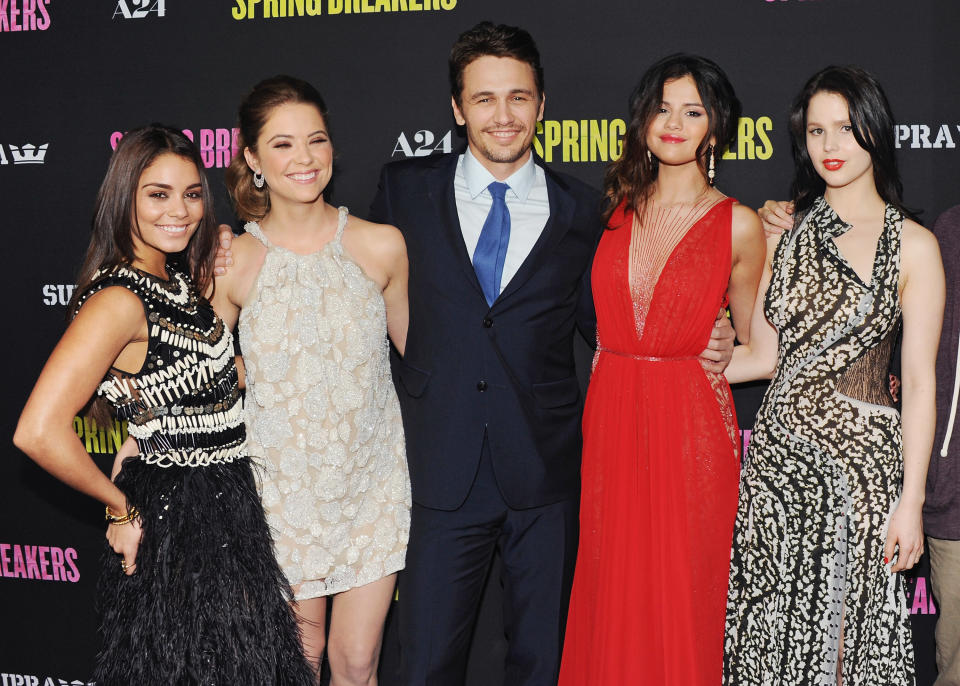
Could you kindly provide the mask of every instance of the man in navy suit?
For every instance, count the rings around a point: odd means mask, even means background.
[[[531,153],[531,143],[544,107],[543,72],[534,39],[523,29],[483,22],[459,36],[449,59],[453,114],[466,131],[468,147],[461,153],[389,163],[383,170],[370,219],[395,225],[404,233],[409,260],[409,329],[403,358],[395,360],[414,502],[406,568],[400,579],[399,626],[403,686],[463,684],[468,649],[486,576],[496,549],[503,557],[504,617],[508,639],[506,684],[545,685],[556,684],[576,551],[579,489],[581,396],[573,362],[575,329],[593,341],[595,325],[589,282],[590,262],[603,229],[599,194],[581,182],[545,168]],[[729,324],[710,345],[733,350]]]

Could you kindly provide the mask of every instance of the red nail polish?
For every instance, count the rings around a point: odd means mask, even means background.
[[[888,564],[888,559],[885,555],[884,560],[884,564]]]

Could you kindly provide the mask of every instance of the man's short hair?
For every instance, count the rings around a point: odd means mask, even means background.
[[[461,98],[463,90],[463,74],[466,67],[475,60],[483,56],[509,57],[529,64],[534,72],[536,85],[539,97],[543,98],[544,88],[544,76],[537,47],[531,35],[525,30],[518,27],[484,21],[461,34],[451,50],[449,58],[449,77],[452,95],[457,105],[461,105]]]

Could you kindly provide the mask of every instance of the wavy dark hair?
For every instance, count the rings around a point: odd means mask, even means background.
[[[266,122],[277,107],[287,104],[309,104],[315,106],[322,118],[331,141],[332,137],[327,106],[319,92],[309,82],[287,75],[278,75],[258,82],[241,102],[238,112],[239,129],[238,150],[225,173],[225,179],[237,216],[243,221],[260,221],[270,211],[270,199],[268,186],[259,189],[254,186],[252,173],[244,157],[244,149],[249,148],[252,152],[257,153],[257,141]]]
[[[521,28],[503,24],[497,25],[484,20],[461,34],[451,50],[448,61],[448,73],[452,97],[458,106],[462,106],[463,75],[465,68],[476,59],[486,56],[507,57],[529,64],[533,70],[538,94],[542,101],[544,93],[544,71],[541,64],[539,51],[530,33]]]
[[[119,142],[110,160],[107,171],[98,192],[92,224],[91,240],[76,280],[77,285],[68,308],[69,318],[76,316],[79,300],[90,286],[98,270],[132,263],[136,257],[134,249],[134,236],[140,232],[136,222],[136,196],[138,183],[143,172],[161,155],[173,154],[192,162],[197,168],[202,184],[203,216],[186,249],[174,258],[189,274],[198,293],[205,293],[212,280],[217,226],[214,215],[214,201],[200,153],[195,144],[179,130],[158,123],[128,131]]]
[[[903,188],[895,155],[894,120],[888,100],[880,84],[873,75],[856,66],[829,66],[815,74],[808,80],[792,104],[789,121],[795,172],[791,192],[795,207],[795,216],[799,217],[809,209],[817,198],[825,192],[826,184],[817,172],[807,150],[806,137],[807,115],[809,103],[813,96],[821,92],[837,94],[846,100],[855,141],[871,156],[875,186],[878,193],[885,202],[899,208],[905,215],[913,217],[913,213],[904,207],[902,201]]]
[[[708,117],[709,129],[697,152],[698,164],[706,176],[705,159],[711,136],[716,140],[715,158],[718,164],[723,151],[735,138],[741,111],[741,104],[725,72],[712,60],[692,54],[678,53],[659,60],[645,72],[629,97],[629,123],[623,139],[622,154],[618,160],[610,164],[605,174],[604,185],[607,220],[621,203],[625,202],[628,209],[638,213],[649,196],[659,173],[657,160],[648,158],[646,133],[662,102],[664,83],[687,76],[693,79]]]

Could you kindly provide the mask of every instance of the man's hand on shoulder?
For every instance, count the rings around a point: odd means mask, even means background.
[[[772,236],[779,235],[793,227],[793,220],[794,207],[793,202],[768,200],[763,206],[756,211],[761,220],[764,232],[767,237]]]

